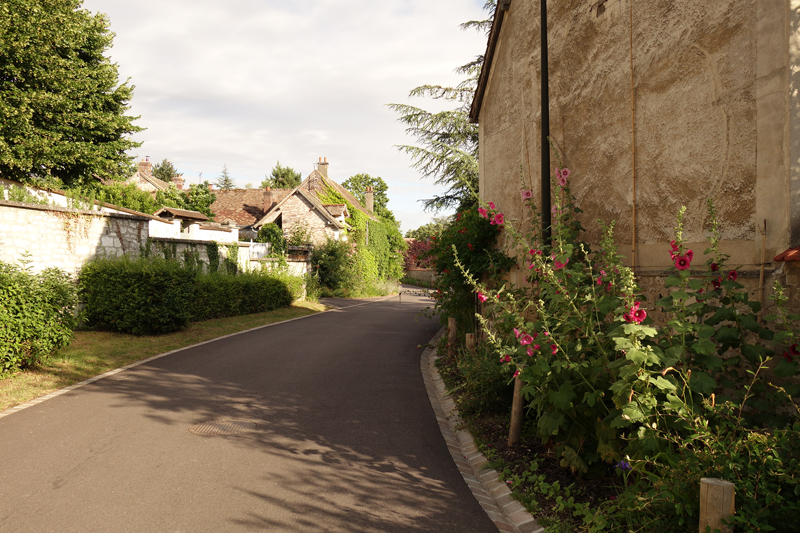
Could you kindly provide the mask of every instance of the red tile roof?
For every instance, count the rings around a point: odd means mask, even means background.
[[[222,190],[216,189],[211,191],[216,197],[216,201],[209,207],[215,215],[215,222],[219,223],[232,222],[239,226],[249,226],[262,218],[271,207],[285,198],[290,193],[292,189],[276,189],[269,191],[262,189],[238,189]],[[267,192],[271,193],[271,202],[267,197]]]

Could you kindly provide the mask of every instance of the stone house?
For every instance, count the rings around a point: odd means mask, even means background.
[[[310,232],[312,244],[322,244],[329,238],[335,240],[342,239],[348,224],[344,220],[350,216],[346,204],[324,204],[320,199],[320,195],[330,188],[343,197],[355,208],[363,212],[373,220],[377,220],[349,191],[328,177],[328,160],[321,157],[317,166],[299,186],[292,189],[249,189],[213,190],[217,200],[210,206],[217,222],[234,224],[240,228],[240,236],[246,239],[254,238],[258,231],[264,224],[275,223],[283,230],[285,236],[290,236],[294,228],[300,225],[305,226]]]
[[[529,219],[519,191],[526,188],[541,200],[543,99],[542,72],[548,75],[549,135],[554,147],[551,174],[559,157],[571,171],[570,186],[580,208],[588,241],[597,242],[601,232],[596,220],[616,221],[616,240],[646,291],[661,292],[665,269],[671,265],[669,249],[679,208],[686,205],[684,240],[696,251],[705,250],[708,225],[706,199],[714,201],[723,235],[721,248],[757,297],[763,298],[762,287],[777,278],[795,290],[800,280],[796,263],[778,263],[771,259],[800,242],[800,76],[800,1],[734,0],[707,2],[688,0],[547,0],[547,69],[542,69],[540,32],[542,14],[539,0],[500,0],[498,4],[469,118],[480,125],[480,194],[484,201],[493,201],[512,221]],[[766,278],[762,286],[759,280],[763,266]]]
[[[155,193],[159,191],[163,191],[169,189],[170,184],[153,176],[152,173],[152,165],[148,157],[138,162],[138,170],[129,178],[124,182],[127,184],[134,184],[139,189],[148,192]],[[182,180],[179,178],[181,186],[182,188]]]

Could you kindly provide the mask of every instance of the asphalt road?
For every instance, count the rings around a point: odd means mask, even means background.
[[[393,532],[471,533],[497,531],[470,492],[453,463],[434,418],[420,372],[420,346],[438,331],[438,323],[416,315],[430,301],[406,295],[380,301],[338,301],[349,307],[225,338],[181,351],[100,380],[0,419],[0,531],[5,532]],[[226,418],[255,422],[255,428],[233,435],[201,436],[188,431],[193,425]]]

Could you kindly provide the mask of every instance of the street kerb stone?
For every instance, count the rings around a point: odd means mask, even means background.
[[[544,533],[544,530],[535,519],[518,501],[514,500],[506,483],[500,480],[499,475],[495,470],[485,468],[489,461],[478,449],[470,433],[460,429],[461,421],[453,398],[448,395],[443,381],[435,365],[436,353],[435,348],[427,347],[421,356],[421,370],[428,395],[443,437],[458,469],[476,499],[500,532],[509,533]],[[447,329],[443,327],[428,344],[434,346]]]

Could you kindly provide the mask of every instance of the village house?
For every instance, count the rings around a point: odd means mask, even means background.
[[[777,279],[794,291],[800,284],[799,264],[772,260],[800,241],[800,77],[800,12],[795,1],[745,0],[702,2],[691,0],[548,0],[547,5],[547,94],[542,88],[541,2],[537,0],[500,0],[497,7],[478,86],[469,115],[480,127],[480,193],[483,201],[493,201],[509,220],[526,220],[520,189],[531,190],[539,200],[541,189],[543,95],[549,96],[549,135],[553,145],[551,173],[559,158],[571,171],[570,186],[580,208],[587,241],[598,242],[601,233],[597,219],[616,222],[615,239],[650,297],[663,291],[664,272],[671,264],[669,249],[679,208],[686,205],[684,241],[696,251],[696,265],[702,265],[708,230],[707,199],[714,201],[723,236],[721,248],[756,298]]]

